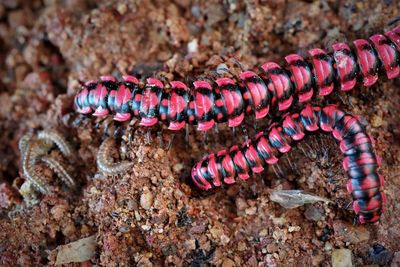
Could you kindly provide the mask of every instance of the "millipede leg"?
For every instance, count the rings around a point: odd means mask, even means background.
[[[151,132],[150,129],[147,129],[145,137],[145,144],[148,145],[150,144],[152,140],[151,136]]]
[[[169,135],[169,138],[168,143],[166,147],[166,150],[170,150],[171,149],[173,144],[173,140],[175,136],[175,133],[173,133]]]
[[[186,124],[185,131],[185,140],[187,145],[189,142],[189,133],[190,131],[189,126],[190,125]]]
[[[157,138],[159,142],[159,146],[162,148],[164,147],[163,134],[163,130],[159,131],[157,133]]]

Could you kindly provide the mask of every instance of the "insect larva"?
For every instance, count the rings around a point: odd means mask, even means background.
[[[248,71],[241,72],[237,80],[229,78],[219,78],[214,81],[196,80],[191,87],[179,81],[171,81],[167,90],[160,80],[149,77],[143,87],[135,76],[123,76],[122,82],[111,76],[102,76],[99,81],[87,81],[76,95],[75,100],[75,108],[80,113],[103,117],[109,114],[114,114],[114,119],[118,121],[126,121],[134,117],[140,119],[141,126],[151,126],[160,121],[168,124],[169,130],[180,130],[187,124],[197,125],[198,131],[207,131],[217,123],[228,122],[229,127],[236,127],[243,122],[245,115],[254,114],[256,119],[261,119],[271,112],[287,110],[295,101],[308,102],[314,95],[325,96],[331,94],[335,87],[343,91],[349,91],[359,82],[368,87],[377,82],[379,73],[385,73],[390,80],[400,76],[400,26],[383,34],[375,34],[367,40],[361,39],[353,41],[353,48],[344,43],[337,43],[332,46],[333,52],[329,53],[317,48],[309,50],[310,57],[306,59],[296,54],[292,54],[285,57],[287,67],[282,67],[274,62],[268,62],[261,66],[259,73]]]
[[[75,183],[73,179],[65,169],[60,162],[53,158],[49,156],[43,156],[39,159],[43,162],[48,166],[49,166],[51,170],[56,173],[59,178],[69,187],[71,188],[75,187]]]
[[[31,138],[28,136],[24,136],[22,141],[20,141],[20,145],[22,160],[22,167],[23,173],[26,179],[30,181],[33,186],[40,192],[44,194],[49,194],[50,192],[50,188],[48,187],[48,183],[38,175],[34,169],[34,161],[36,156],[33,152],[32,149],[33,150],[31,142]]]
[[[248,179],[252,173],[259,173],[263,171],[265,166],[277,163],[280,156],[290,151],[293,143],[302,140],[307,132],[313,132],[320,129],[326,132],[332,132],[334,138],[340,141],[340,148],[344,156],[343,166],[349,177],[346,189],[353,195],[353,208],[361,223],[377,221],[382,213],[386,199],[382,189],[385,179],[377,172],[378,160],[373,150],[372,140],[356,117],[346,113],[334,106],[318,107],[307,106],[299,113],[287,114],[280,123],[274,124],[268,129],[258,133],[254,139],[239,146],[234,146],[229,149],[220,151],[214,154],[210,154],[194,165],[191,173],[193,182],[200,188],[206,190],[221,186],[222,183],[230,184],[235,183],[237,178],[244,180]]]
[[[59,148],[63,155],[69,158],[73,155],[71,147],[61,134],[54,130],[43,131],[38,134],[38,139],[34,139],[32,134],[27,134],[21,137],[19,141],[19,148],[21,153],[22,163],[22,170],[25,177],[30,183],[25,185],[24,189],[21,189],[29,199],[30,194],[29,192],[30,184],[39,192],[46,194],[50,194],[50,188],[48,184],[35,169],[35,165],[40,161],[42,162],[55,172],[58,177],[67,184],[68,187],[74,187],[75,183],[72,177],[68,173],[63,166],[57,159],[53,158],[48,154],[54,144]]]
[[[69,158],[72,157],[73,153],[72,152],[73,150],[70,145],[60,133],[54,130],[45,130],[38,133],[38,139],[45,141],[47,143],[52,144],[54,143],[62,153],[65,157]]]
[[[133,166],[133,162],[126,161],[114,162],[110,155],[111,155],[110,151],[114,148],[115,142],[113,138],[108,138],[103,141],[103,142],[100,147],[97,156],[97,165],[99,170],[106,175],[113,176],[121,174],[126,172]]]

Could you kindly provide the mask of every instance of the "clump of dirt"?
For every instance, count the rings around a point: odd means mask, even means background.
[[[345,189],[346,174],[342,169],[338,146],[330,136],[316,135],[310,137],[281,161],[279,168],[210,193],[200,192],[190,185],[189,175],[192,164],[204,154],[244,141],[244,134],[233,134],[223,125],[205,141],[203,135],[191,129],[188,142],[184,133],[175,134],[171,150],[159,145],[160,132],[164,145],[173,134],[160,128],[148,131],[133,124],[129,125],[78,116],[72,109],[72,100],[82,81],[106,74],[121,75],[129,72],[143,78],[149,75],[189,81],[200,74],[212,75],[221,63],[233,68],[232,57],[238,58],[245,68],[253,68],[269,60],[281,62],[287,54],[297,52],[303,55],[311,47],[327,47],[335,41],[349,41],[383,31],[389,21],[399,13],[400,5],[395,1],[250,1],[115,1],[68,0],[56,1],[29,1],[7,0],[0,3],[0,78],[0,184],[0,262],[2,266],[54,265],[62,245],[95,235],[97,246],[92,258],[86,264],[133,266],[169,265],[184,266],[216,265],[220,266],[301,265],[330,266],[333,251],[342,248],[351,250],[353,265],[398,263],[400,230],[399,212],[400,164],[399,83],[382,78],[378,84],[370,88],[357,87],[349,94],[340,93],[315,102],[337,104],[362,117],[370,134],[376,139],[376,150],[383,160],[381,171],[386,178],[387,211],[377,225],[353,225],[350,198]],[[28,208],[17,191],[23,182],[18,141],[26,132],[37,132],[43,129],[57,129],[75,148],[71,169],[78,186],[75,192],[61,186],[52,194],[43,196],[38,204]],[[96,155],[101,142],[116,131],[120,133],[117,138],[121,153],[112,156],[134,162],[133,169],[118,177],[105,177],[96,169]],[[331,200],[331,203],[318,203],[288,210],[271,201],[268,196],[271,189],[300,189]],[[254,121],[247,121],[247,127],[253,135]],[[270,123],[266,120],[259,128]]]

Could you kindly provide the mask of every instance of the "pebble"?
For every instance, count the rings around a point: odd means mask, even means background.
[[[73,222],[71,221],[69,221],[62,229],[62,231],[63,235],[67,237],[71,237],[76,232],[76,228]]]
[[[246,215],[255,215],[257,211],[257,207],[252,207],[245,209],[245,211]]]
[[[371,126],[375,128],[380,128],[378,127],[382,126],[383,122],[382,117],[377,115],[373,115],[371,122]]]
[[[166,154],[165,150],[161,149],[163,148],[158,148],[154,154],[153,158],[156,160],[163,160],[161,159],[165,158],[165,154]]]
[[[330,242],[326,242],[324,247],[325,251],[329,251],[332,250],[332,244]]]
[[[19,26],[23,26],[23,25],[27,24],[27,16],[23,10],[17,10],[9,13],[8,21],[10,25],[10,27],[15,28]]]
[[[168,256],[176,254],[177,250],[176,246],[173,244],[169,244],[161,248],[161,250],[164,255],[164,256]]]
[[[311,221],[318,221],[322,219],[323,215],[323,214],[319,208],[315,207],[312,205],[308,205],[308,206],[305,211],[304,214],[306,218],[307,219]]]
[[[374,264],[378,264],[381,266],[386,266],[391,260],[393,256],[392,252],[391,252],[384,247],[385,246],[378,244],[376,244],[369,248],[368,253],[369,261]]]
[[[197,39],[193,39],[193,40],[189,42],[187,46],[188,54],[190,54],[197,53],[198,51],[198,41]]]
[[[350,250],[348,249],[337,249],[332,252],[332,267],[352,267],[352,254]]]
[[[194,4],[191,8],[191,12],[193,16],[197,18],[201,16],[201,11],[199,6],[195,5]]]
[[[197,249],[196,248],[196,240],[194,239],[188,239],[190,240],[186,240],[184,243],[184,246],[188,251],[193,250]]]
[[[240,197],[237,197],[235,201],[236,207],[238,211],[242,211],[246,209],[247,207],[248,209],[248,205],[246,201],[244,201],[246,200]]]
[[[128,8],[126,4],[124,3],[120,4],[118,4],[117,9],[118,13],[121,15],[123,15],[127,12]]]
[[[150,226],[146,225],[142,225],[141,227],[144,231],[148,231],[152,228]]]
[[[224,260],[222,264],[222,267],[232,267],[236,266],[234,262],[230,259],[228,258]]]
[[[224,233],[222,229],[218,227],[214,226],[216,227],[211,228],[210,230],[211,236],[212,234],[213,238],[217,238],[219,239]]]
[[[238,243],[237,249],[242,252],[246,250],[247,248],[247,247],[246,243],[241,241],[241,242]]]
[[[268,254],[264,257],[266,258],[264,259],[266,264],[267,264],[268,267],[272,267],[277,266],[276,261],[273,256],[273,254]]]
[[[228,244],[230,242],[230,238],[226,235],[225,234],[221,235],[220,239],[222,244]]]
[[[323,255],[322,254],[319,254],[312,256],[311,261],[312,261],[312,265],[315,266],[320,266],[321,264],[324,260],[325,259]]]
[[[291,233],[292,232],[296,232],[301,230],[301,227],[299,226],[289,226],[288,228],[288,232]]]
[[[15,203],[19,203],[18,198],[15,193],[12,189],[10,185],[5,183],[1,183],[3,184],[0,184],[0,211],[2,207],[3,208],[8,208],[15,204]]]
[[[72,263],[84,262],[89,260],[95,255],[96,247],[96,235],[94,235],[89,237],[78,240],[70,243],[66,245],[60,246],[57,249],[58,251],[56,260],[55,265],[59,265],[63,264]]]
[[[66,214],[68,210],[68,206],[63,204],[58,204],[60,205],[56,205],[51,208],[51,211],[50,211],[53,216],[54,219],[58,221],[60,221]]]
[[[147,187],[145,187],[142,194],[140,198],[140,204],[142,208],[146,210],[150,209],[153,203],[154,199],[153,195]]]
[[[400,266],[400,251],[394,253],[392,261],[390,266],[392,267],[399,266]]]
[[[184,165],[182,163],[179,163],[175,164],[172,168],[173,172],[177,174],[182,172],[183,168],[184,170]]]
[[[338,236],[340,235],[344,237],[344,241],[349,243],[356,244],[366,241],[370,239],[370,233],[365,226],[359,225],[361,226],[352,226],[354,225],[348,223],[344,223],[340,221],[336,221],[333,223],[333,227],[336,235]]]
[[[273,253],[278,251],[279,249],[278,247],[275,243],[271,243],[267,245],[267,249],[268,253]]]
[[[264,229],[260,231],[259,236],[264,237],[268,235],[269,233],[268,229]]]

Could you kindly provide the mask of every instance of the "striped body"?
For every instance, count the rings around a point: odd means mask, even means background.
[[[373,150],[372,141],[359,121],[353,116],[342,111],[334,106],[318,107],[308,106],[300,112],[286,115],[281,122],[273,125],[268,130],[258,133],[254,139],[240,146],[234,146],[229,149],[214,154],[210,154],[194,165],[192,172],[192,180],[200,189],[207,190],[221,186],[222,183],[229,184],[235,183],[237,179],[247,180],[253,173],[261,173],[266,166],[277,163],[280,156],[290,151],[294,143],[303,139],[307,132],[313,132],[319,129],[325,132],[331,132],[340,143],[340,148],[344,156],[343,166],[348,175],[347,190],[351,193],[354,200],[353,207],[361,223],[377,221],[382,213],[385,201],[385,196],[381,189],[383,185],[383,177],[377,173],[378,159]]]
[[[268,62],[261,66],[260,72],[245,71],[239,74],[238,81],[230,78],[220,78],[213,82],[198,80],[193,83],[192,90],[188,90],[188,86],[181,82],[175,81],[170,82],[170,88],[166,89],[160,80],[149,77],[144,85],[139,85],[139,81],[134,76],[124,76],[121,82],[110,76],[103,76],[100,81],[87,81],[75,97],[75,108],[79,113],[99,116],[114,115],[114,119],[118,121],[128,121],[132,116],[140,119],[141,126],[151,126],[160,121],[168,124],[170,130],[180,130],[187,124],[197,125],[198,131],[207,131],[217,123],[228,122],[229,127],[236,127],[242,123],[246,115],[254,114],[256,119],[263,119],[271,110],[285,111],[296,101],[307,102],[315,95],[324,96],[331,94],[336,87],[343,91],[350,91],[358,82],[368,87],[376,83],[379,74],[384,72],[389,79],[397,78],[400,74],[400,26],[384,34],[376,34],[372,36],[368,40],[360,39],[353,42],[353,48],[343,42],[332,45],[333,52],[328,54],[322,49],[309,49],[310,58],[305,59],[298,55],[294,54],[285,57],[287,65],[283,67],[273,62]]]

